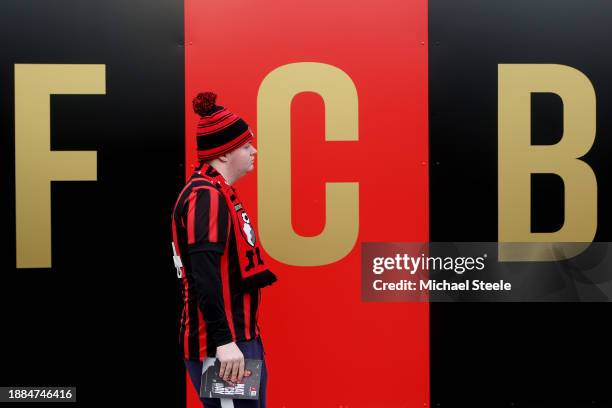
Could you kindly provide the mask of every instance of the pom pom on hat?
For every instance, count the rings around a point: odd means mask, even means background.
[[[194,112],[198,114],[203,117],[207,115],[212,112],[215,105],[216,100],[217,96],[214,92],[202,92],[197,95],[192,101]]]

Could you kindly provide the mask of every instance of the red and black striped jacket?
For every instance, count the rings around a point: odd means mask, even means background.
[[[179,341],[185,359],[202,361],[206,356],[215,357],[216,347],[232,342],[256,338],[259,333],[257,318],[260,295],[260,290],[245,293],[240,287],[241,278],[236,243],[230,214],[222,193],[213,185],[194,172],[177,199],[172,215],[172,232],[175,255],[181,260],[177,266],[177,274],[181,282],[183,302]]]

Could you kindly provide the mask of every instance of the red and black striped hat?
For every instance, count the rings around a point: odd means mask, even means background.
[[[196,137],[197,141],[197,151],[199,160],[210,160],[229,152],[249,141],[253,139],[253,133],[246,122],[241,118],[223,107],[215,104],[217,95],[211,92],[204,92],[198,94],[192,101],[194,111],[201,116],[198,124]]]

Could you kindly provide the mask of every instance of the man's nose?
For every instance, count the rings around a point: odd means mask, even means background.
[[[256,151],[255,147],[251,146],[252,148],[252,153],[250,154],[255,155],[257,153],[257,149]]]

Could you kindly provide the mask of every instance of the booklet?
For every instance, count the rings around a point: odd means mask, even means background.
[[[209,367],[202,375],[200,393],[200,398],[219,398],[242,399],[259,399],[259,392],[262,364],[262,360],[250,359],[245,359],[245,369],[250,371],[252,375],[243,377],[241,382],[233,386],[219,377],[220,365],[220,361],[216,359],[215,364]]]

